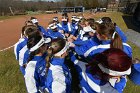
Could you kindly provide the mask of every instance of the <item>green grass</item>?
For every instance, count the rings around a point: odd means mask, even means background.
[[[13,50],[12,49],[7,51],[1,52],[0,53],[0,65],[1,63],[0,68],[0,93],[26,93],[26,90],[23,76],[20,71],[19,68],[18,62],[15,59],[15,57],[13,53]],[[140,86],[137,86],[132,83],[133,82],[128,81],[127,84],[126,89],[125,87],[124,93],[139,93],[140,89]]]
[[[95,17],[94,17],[96,20],[99,19],[104,16],[106,17],[110,17],[122,30],[122,31],[126,32],[128,29],[128,28],[124,21],[122,17],[124,14],[123,14],[119,12],[111,12],[113,13],[109,12],[111,13],[100,14],[102,15],[98,14],[100,15],[95,15]],[[135,57],[140,58],[140,48],[138,47],[134,44],[130,42],[127,43],[132,47],[133,53],[133,58],[137,58]]]
[[[9,16],[0,16],[0,20],[2,20],[7,19],[12,17]]]
[[[3,20],[7,19],[20,17],[30,16],[39,15],[43,15],[39,13],[33,13],[35,14],[31,14],[21,15],[9,16],[0,16],[0,21]]]
[[[113,21],[113,22],[117,23],[117,24],[124,32],[128,29],[122,17],[124,15],[120,12],[114,12],[110,13],[112,12],[108,12],[106,13],[97,15],[96,14],[94,18],[97,20],[103,17],[110,17]]]
[[[7,19],[20,17],[24,15],[18,15],[16,16],[0,16],[0,21],[3,20]]]
[[[140,86],[136,85],[134,85],[130,80],[129,82],[129,78],[128,81],[126,85],[126,88],[124,89],[124,93],[140,93]]]
[[[13,53],[13,50],[7,50],[9,51],[0,52],[0,93],[26,93],[23,75],[21,73],[19,70],[19,67],[18,63],[15,59],[15,57]]]
[[[24,78],[19,69],[19,67],[18,63],[15,59],[14,52],[13,54],[13,49],[8,50],[3,52],[0,52],[0,93],[26,93],[25,83],[24,82]],[[108,16],[112,18],[114,22],[116,22],[120,28],[124,31],[128,31],[126,30],[128,29],[125,23],[122,18],[122,13],[113,12],[112,14],[110,13],[98,16],[95,16],[95,19],[98,19],[102,17],[103,16]],[[131,81],[128,80],[126,87],[124,91],[124,93],[139,93],[140,89],[140,86],[138,86],[134,85]],[[133,58],[137,57],[140,58],[140,49],[136,46],[130,42],[128,42],[131,46],[133,50]]]

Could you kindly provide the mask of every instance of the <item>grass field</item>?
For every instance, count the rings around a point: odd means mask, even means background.
[[[13,49],[9,49],[9,50],[1,52],[0,53],[0,93],[26,93],[26,87],[25,89],[24,79],[19,69],[19,67],[18,63],[15,59],[14,52],[13,54]],[[122,14],[120,13],[112,12],[114,13],[110,13],[106,15],[95,16],[95,19],[98,19],[102,17],[103,16],[108,16],[112,18],[123,31],[127,31],[127,27],[125,23],[122,18]],[[140,91],[140,86],[137,86],[132,83],[128,80],[127,86],[126,87],[124,91],[124,93],[139,93]],[[129,42],[129,43],[132,47],[133,51],[133,55],[134,59],[136,57],[140,58],[140,49],[136,46],[133,44]]]
[[[17,16],[0,16],[0,20],[5,20],[6,19],[18,17],[23,16],[21,15]]]
[[[15,59],[14,52],[13,54],[13,49],[9,50],[3,52],[0,52],[0,65],[1,63],[0,68],[0,93],[26,93],[24,81],[24,79],[22,75],[19,70],[19,66],[17,61]]]
[[[7,19],[12,17],[9,16],[0,16],[0,20],[2,20]]]

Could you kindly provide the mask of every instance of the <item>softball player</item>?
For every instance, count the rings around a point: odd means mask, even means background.
[[[48,47],[48,43],[52,42],[51,41],[51,38],[45,38],[41,35],[39,34],[35,34],[33,35],[28,38],[27,47],[29,49],[30,53],[27,64],[25,70],[25,75],[24,75],[26,86],[28,93],[41,93],[38,91],[43,91],[45,83],[44,80],[45,82],[46,72],[46,62],[45,58],[46,56],[46,52],[49,46]]]
[[[67,14],[62,14],[62,20],[61,24],[65,35],[66,37],[70,37],[68,36],[72,33],[71,24],[69,23],[69,19]]]
[[[29,35],[36,29],[37,29],[36,26],[31,25],[29,26],[24,26],[22,29],[22,35],[18,42],[14,45],[14,51],[16,58],[16,60],[19,60],[19,51],[27,44],[28,36]],[[30,27],[32,30],[29,30]],[[26,32],[27,30],[27,34],[25,34]],[[33,29],[34,29],[34,30],[33,31]]]
[[[30,19],[34,25],[35,24],[38,28],[40,32],[41,30],[42,34],[44,34],[46,33],[46,31],[43,26],[40,26],[38,21],[37,18],[33,17],[30,18]]]
[[[71,18],[71,23],[72,33],[70,33],[74,36],[77,36],[78,32],[78,25],[76,20],[77,16],[73,15]]]
[[[64,59],[65,61],[65,56],[67,56],[67,51],[69,47],[69,43],[65,41],[65,40],[61,38],[57,38],[57,39],[52,40],[52,42],[48,50],[47,63],[48,61],[47,74],[47,75],[45,83],[45,90],[50,93],[71,93],[71,74],[68,67],[67,66],[66,64],[65,66]]]
[[[21,40],[24,40],[22,42],[20,41],[17,42],[14,48],[15,53],[17,61],[18,60],[19,61],[20,69],[23,75],[25,74],[25,69],[23,65],[25,63],[27,62],[25,61],[28,61],[23,59],[27,59],[28,56],[28,52],[29,54],[27,47],[27,41],[30,36],[38,31],[36,26],[30,25],[26,26],[25,25],[23,32],[23,34]],[[23,56],[26,55],[27,55],[27,56]],[[38,34],[40,34],[39,32]]]
[[[128,42],[127,41],[127,38],[123,31],[115,24],[117,23],[113,23],[113,20],[112,22],[111,18],[107,17],[103,17],[98,21],[97,22],[101,24],[101,23],[105,24],[109,24],[112,23],[114,24],[115,28],[115,30],[119,35],[124,43]]]
[[[86,42],[86,45],[79,46],[71,45],[76,47],[74,47],[76,52],[80,55],[82,55],[86,57],[88,56],[92,56],[97,53],[99,53],[109,48],[118,48],[124,50],[124,52],[126,52],[131,58],[132,56],[132,51],[131,47],[127,44],[122,42],[120,37],[116,31],[115,31],[113,27],[115,26],[110,27],[112,26],[108,26],[103,24],[99,24],[96,30],[96,33],[97,37],[101,42],[101,44],[99,45],[91,46],[90,42],[88,45]]]
[[[65,38],[64,33],[63,35],[60,31],[59,33],[59,30],[56,24],[52,23],[50,24],[49,25],[49,26],[47,30],[47,33],[46,34],[54,39],[55,38],[59,38],[57,37],[61,38]]]
[[[129,78],[134,84],[139,85],[140,85],[140,79],[139,81],[140,75],[140,60],[137,58],[133,60],[132,68],[131,73],[128,77],[129,77]]]
[[[128,75],[131,73],[131,69],[132,59],[125,53],[121,50],[116,48],[111,48],[106,50],[102,53],[100,53],[93,57],[88,64],[84,62],[80,61],[79,62],[73,54],[70,54],[71,58],[71,59],[74,63],[77,70],[79,74],[80,85],[82,90],[81,89],[81,93],[123,93],[123,89],[125,88],[127,80],[126,79],[126,75]],[[124,65],[125,63],[125,67]]]

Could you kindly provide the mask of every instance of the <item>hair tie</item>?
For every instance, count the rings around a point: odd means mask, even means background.
[[[115,35],[117,32],[115,31],[112,36],[112,39],[114,39]]]
[[[70,43],[66,42],[66,43],[63,49],[62,49],[58,52],[53,55],[55,56],[60,56],[69,49]]]
[[[112,70],[103,66],[100,62],[98,65],[98,66],[101,70],[103,72],[112,76],[116,76],[129,75],[131,72],[131,66],[128,70],[124,71],[120,71]]]

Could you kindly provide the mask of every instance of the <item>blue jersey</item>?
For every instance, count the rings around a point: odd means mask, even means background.
[[[123,90],[126,84],[126,78],[124,78],[122,77],[120,81],[121,82],[116,82],[114,86],[112,86],[109,82],[105,81],[99,79],[99,76],[95,75],[92,75],[89,70],[90,69],[86,66],[87,64],[87,63],[80,61],[78,61],[74,55],[72,56],[71,57],[72,62],[74,62],[76,70],[78,71],[79,75],[80,84],[81,88],[82,88],[81,93],[122,93]]]
[[[80,39],[76,39],[78,40],[73,41],[74,44],[79,46],[84,45],[86,47],[88,47],[88,49],[96,45],[98,45],[102,42],[100,41],[99,40],[96,36],[97,35],[94,36],[87,40],[83,41]]]
[[[71,93],[71,76],[70,72],[68,68],[64,63],[64,58],[53,58],[51,61],[51,65],[48,71],[47,77],[46,79],[45,86],[46,88],[44,89],[48,90],[49,93]]]
[[[43,90],[44,88],[45,82],[44,82],[46,78],[46,62],[44,57],[42,56],[36,56],[32,59],[34,60],[29,61],[29,63],[28,63],[26,68],[25,71],[25,75],[24,75],[26,86],[28,93],[40,93],[39,90]]]
[[[59,22],[57,25],[58,30],[63,30],[63,28],[61,24]]]
[[[129,79],[135,84],[140,86],[140,63],[136,63],[132,65],[131,70],[131,74],[129,75]]]
[[[78,32],[78,25],[75,23],[71,23],[71,28],[72,30],[71,34],[75,36],[77,36]]]
[[[63,29],[65,33],[71,33],[72,32],[71,25],[69,22],[66,24],[65,25],[62,21],[62,25],[61,23]]]
[[[29,51],[27,47],[27,45],[25,45],[19,52],[19,61],[20,69],[23,75],[25,75],[25,68],[26,67],[22,66],[26,64],[29,57]]]
[[[64,38],[64,35],[58,31],[53,31],[50,29],[47,30],[47,35],[51,37],[53,38],[51,39],[58,38]]]
[[[116,25],[115,29],[117,33],[118,33],[122,40],[122,42],[126,43],[127,42],[127,38],[123,31],[117,26]]]
[[[102,45],[93,46],[88,48],[84,46],[76,46],[74,47],[76,52],[78,53],[76,54],[82,55],[86,57],[88,56],[92,56],[97,53],[100,53],[109,48],[110,48],[110,42],[112,41],[109,40],[105,40],[107,41],[102,41]],[[132,57],[132,50],[130,46],[126,43],[123,43],[123,50],[128,56]],[[90,43],[86,45],[86,46],[90,46]]]
[[[43,34],[44,36],[46,34],[46,30],[41,26],[38,26],[38,28]]]
[[[26,44],[27,46],[27,38],[20,38],[18,42],[14,45],[14,53],[16,57],[16,60],[19,60],[19,52]]]
[[[83,41],[87,40],[86,36],[85,38],[84,35],[86,32],[81,29],[79,32],[78,39],[82,40]]]

